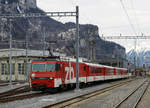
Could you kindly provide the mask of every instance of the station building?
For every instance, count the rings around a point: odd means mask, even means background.
[[[41,50],[29,50],[27,51],[28,59],[26,59],[26,50],[24,49],[12,49],[12,81],[26,81],[29,74],[31,70],[31,61],[34,59],[38,59],[42,57],[43,57],[43,51]],[[10,64],[9,60],[10,50],[8,49],[1,49],[0,52],[0,81],[9,81],[10,74],[9,70]],[[49,55],[49,51],[45,51],[44,55],[47,56]],[[60,56],[59,53],[55,53],[56,56]],[[26,60],[28,60],[27,66],[26,64]]]

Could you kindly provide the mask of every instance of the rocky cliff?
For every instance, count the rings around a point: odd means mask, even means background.
[[[53,19],[48,17],[41,17],[37,18],[13,18],[11,22],[11,28],[12,26],[11,32],[14,41],[13,43],[13,47],[18,48],[25,48],[25,43],[22,43],[26,41],[26,35],[29,42],[29,48],[32,49],[42,49],[43,47],[43,40],[45,35],[46,45],[46,49],[49,49],[50,47],[55,51],[65,53],[69,56],[75,55],[75,24],[71,22],[66,23],[64,24]],[[123,58],[125,55],[125,48],[116,43],[105,41],[101,39],[98,33],[98,27],[94,25],[86,24],[88,25],[80,25],[80,56],[87,58],[90,58],[91,54],[90,55],[90,50],[93,50],[95,57],[95,59],[109,59],[113,57],[119,56]],[[1,0],[0,3],[0,14],[12,13],[30,13],[34,12],[34,13],[38,12],[43,13],[45,12],[43,11],[36,6],[36,0]],[[1,40],[0,48],[9,48],[9,46],[7,42],[9,39],[10,24],[9,19],[0,18],[0,42]]]

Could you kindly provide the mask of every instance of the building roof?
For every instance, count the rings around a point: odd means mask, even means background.
[[[19,56],[26,56],[26,49],[17,49],[13,48],[12,51],[12,55],[13,57],[16,56],[14,57]],[[43,50],[28,50],[27,53],[28,56],[39,57],[39,56],[43,56]],[[0,58],[5,57],[9,57],[10,53],[10,50],[8,49],[0,49]],[[61,54],[57,52],[53,52],[53,55],[58,56],[67,56],[65,54]],[[49,51],[45,51],[44,56],[49,56]]]

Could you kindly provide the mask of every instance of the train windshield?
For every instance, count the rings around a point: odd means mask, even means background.
[[[47,69],[45,70],[50,71],[56,71],[56,64],[47,64]]]
[[[32,64],[32,71],[46,71],[46,64]]]
[[[32,64],[32,71],[59,71],[60,68],[60,64],[55,64],[49,63],[47,64]]]

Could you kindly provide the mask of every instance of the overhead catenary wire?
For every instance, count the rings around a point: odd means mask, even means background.
[[[131,3],[132,9],[134,13],[135,18],[135,22],[137,26],[137,28],[139,32],[139,33],[143,33],[142,32],[139,21],[137,15],[137,13],[135,9],[133,0],[131,0]]]
[[[131,0],[131,3],[132,9],[134,13],[135,18],[135,22],[137,26],[137,28],[139,32],[139,34],[143,35],[141,36],[146,36],[143,32],[140,25],[139,20],[137,16],[137,13],[134,6],[134,2],[135,1]],[[135,45],[138,44],[139,44],[141,43],[137,41],[139,40],[135,40]],[[136,46],[135,49],[137,48]]]
[[[129,23],[132,29],[134,34],[137,35],[137,33],[133,23],[132,22],[126,9],[124,5],[123,0],[120,0],[121,5],[127,17]],[[135,70],[136,72],[136,58],[137,56],[135,52],[134,59]],[[134,51],[136,51],[137,39],[135,39],[134,46]]]
[[[123,0],[120,0],[121,5],[125,13],[129,23],[131,27],[134,34],[137,35],[137,33],[135,29],[134,25],[131,20],[127,11],[124,5]]]
[[[133,0],[131,0],[131,6],[134,13],[135,21],[137,28],[139,32],[137,33],[141,32],[139,33],[142,33],[141,30],[138,20],[136,12],[134,6]],[[134,49],[135,51],[136,52],[138,40],[136,38],[134,44]],[[136,59],[137,54],[135,52],[135,57],[134,60],[135,58],[134,62],[136,62],[137,57]]]

